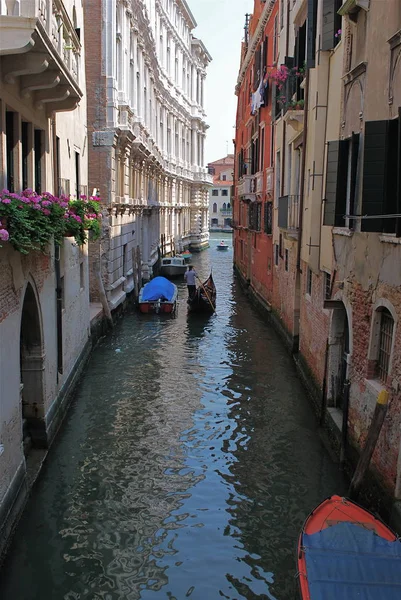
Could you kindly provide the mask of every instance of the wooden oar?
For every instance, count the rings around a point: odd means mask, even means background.
[[[214,312],[216,312],[212,302],[209,297],[208,293],[207,293],[206,289],[198,276],[195,277],[199,280],[199,281],[202,288],[210,304],[213,311]]]

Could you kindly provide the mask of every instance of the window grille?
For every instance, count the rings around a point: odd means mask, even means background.
[[[377,364],[377,370],[379,379],[384,383],[386,383],[389,370],[391,351],[394,322],[391,315],[387,309],[383,309],[381,314],[379,348]]]

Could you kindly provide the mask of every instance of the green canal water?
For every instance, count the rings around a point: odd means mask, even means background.
[[[21,520],[1,574],[0,595],[1,600],[161,600],[265,599],[294,600],[296,588],[295,548],[300,527],[310,510],[330,493],[344,493],[345,482],[320,441],[316,421],[292,361],[272,328],[251,308],[233,276],[231,239],[228,253],[215,250],[223,234],[215,234],[209,250],[193,258],[196,269],[205,279],[212,265],[217,288],[217,315],[202,320],[186,313],[186,287],[179,282],[180,305],[177,318],[128,314],[94,352],[64,425],[52,449]]]

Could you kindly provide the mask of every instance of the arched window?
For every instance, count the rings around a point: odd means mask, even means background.
[[[368,372],[368,378],[373,379],[379,379],[383,384],[387,384],[391,369],[394,336],[395,322],[391,305],[387,307],[384,304],[377,307],[374,313],[373,318],[371,340],[369,355]]]
[[[231,206],[229,202],[227,205],[227,210],[231,210]]]
[[[227,210],[227,206],[225,202],[224,202],[222,206],[222,210],[225,211]]]
[[[213,213],[217,213],[217,203],[214,203],[213,206]]]

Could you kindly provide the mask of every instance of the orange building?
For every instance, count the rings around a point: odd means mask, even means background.
[[[275,106],[275,88],[269,75],[274,68],[278,53],[279,2],[255,0],[253,16],[246,15],[245,34],[241,52],[241,62],[236,92],[238,99],[236,126],[235,151],[233,223],[234,229],[234,265],[241,278],[249,285],[260,302],[270,304],[273,291],[273,245],[272,241],[273,187],[273,160],[272,111]]]

